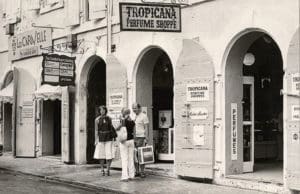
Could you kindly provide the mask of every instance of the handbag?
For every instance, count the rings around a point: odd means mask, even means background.
[[[139,164],[147,164],[154,163],[154,159],[153,146],[146,146],[142,147],[138,147],[138,160]]]
[[[125,126],[121,126],[119,130],[117,132],[117,140],[122,143],[127,140],[127,130]]]

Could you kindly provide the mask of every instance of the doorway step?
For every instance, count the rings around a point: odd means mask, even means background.
[[[226,178],[218,178],[214,180],[214,183],[220,185],[228,186],[238,188],[245,189],[254,190],[272,193],[283,193],[287,190],[284,189],[283,183],[268,181],[267,180],[251,179],[244,178],[243,175],[228,175],[230,176],[226,176]]]

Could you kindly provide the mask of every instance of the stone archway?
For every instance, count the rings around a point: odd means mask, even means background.
[[[281,52],[277,44],[271,36],[263,30],[257,29],[247,29],[234,37],[227,48],[224,60],[224,80],[225,85],[223,93],[225,97],[223,109],[225,134],[224,133],[225,174],[240,174],[247,171],[250,172],[253,171],[254,160],[266,159],[270,158],[259,151],[267,149],[266,144],[261,148],[257,148],[257,152],[254,151],[258,140],[262,142],[271,142],[271,139],[268,139],[267,130],[269,126],[262,127],[263,123],[267,123],[279,118],[279,114],[283,112],[283,101],[280,92],[283,86],[283,65]],[[244,55],[249,52],[254,54],[256,58],[253,66],[249,66],[243,65]],[[254,80],[251,86],[244,83],[249,77]],[[248,104],[248,96],[245,92],[248,86],[253,88],[249,92],[250,99]],[[277,149],[276,136],[272,141],[274,144],[272,149]],[[272,153],[272,158],[281,155],[270,150],[269,154]],[[249,118],[245,115],[249,103]],[[272,108],[274,103],[278,103],[277,109]],[[233,111],[236,112],[236,120],[233,120]],[[261,134],[257,133],[260,127],[262,130]],[[270,84],[272,86],[267,88],[266,84]],[[254,134],[254,128],[258,129]],[[273,94],[273,98],[269,97]],[[259,157],[258,153],[262,154]],[[245,168],[251,169],[249,171]]]

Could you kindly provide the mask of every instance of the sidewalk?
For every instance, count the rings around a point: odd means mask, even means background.
[[[222,194],[226,193],[235,194],[262,194],[263,192],[252,191],[229,187],[219,186],[211,184],[205,184],[174,178],[170,178],[163,176],[149,175],[144,179],[140,178],[129,182],[120,182],[121,171],[115,170],[111,170],[111,176],[107,177],[101,176],[98,165],[67,165],[55,159],[43,158],[27,159],[29,158],[14,158],[10,155],[4,155],[0,157],[0,169],[8,170],[41,177],[46,179],[92,188],[92,189],[107,190],[113,191],[117,193],[131,193],[154,194],[174,193],[181,194],[192,194],[196,193],[213,194]]]

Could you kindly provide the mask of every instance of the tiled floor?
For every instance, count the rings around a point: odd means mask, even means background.
[[[283,184],[283,162],[271,161],[273,162],[256,162],[254,166],[254,172],[252,173],[246,173],[238,175],[233,175],[227,176],[230,178],[234,178],[247,180],[251,180],[263,182],[268,182],[278,184]]]

